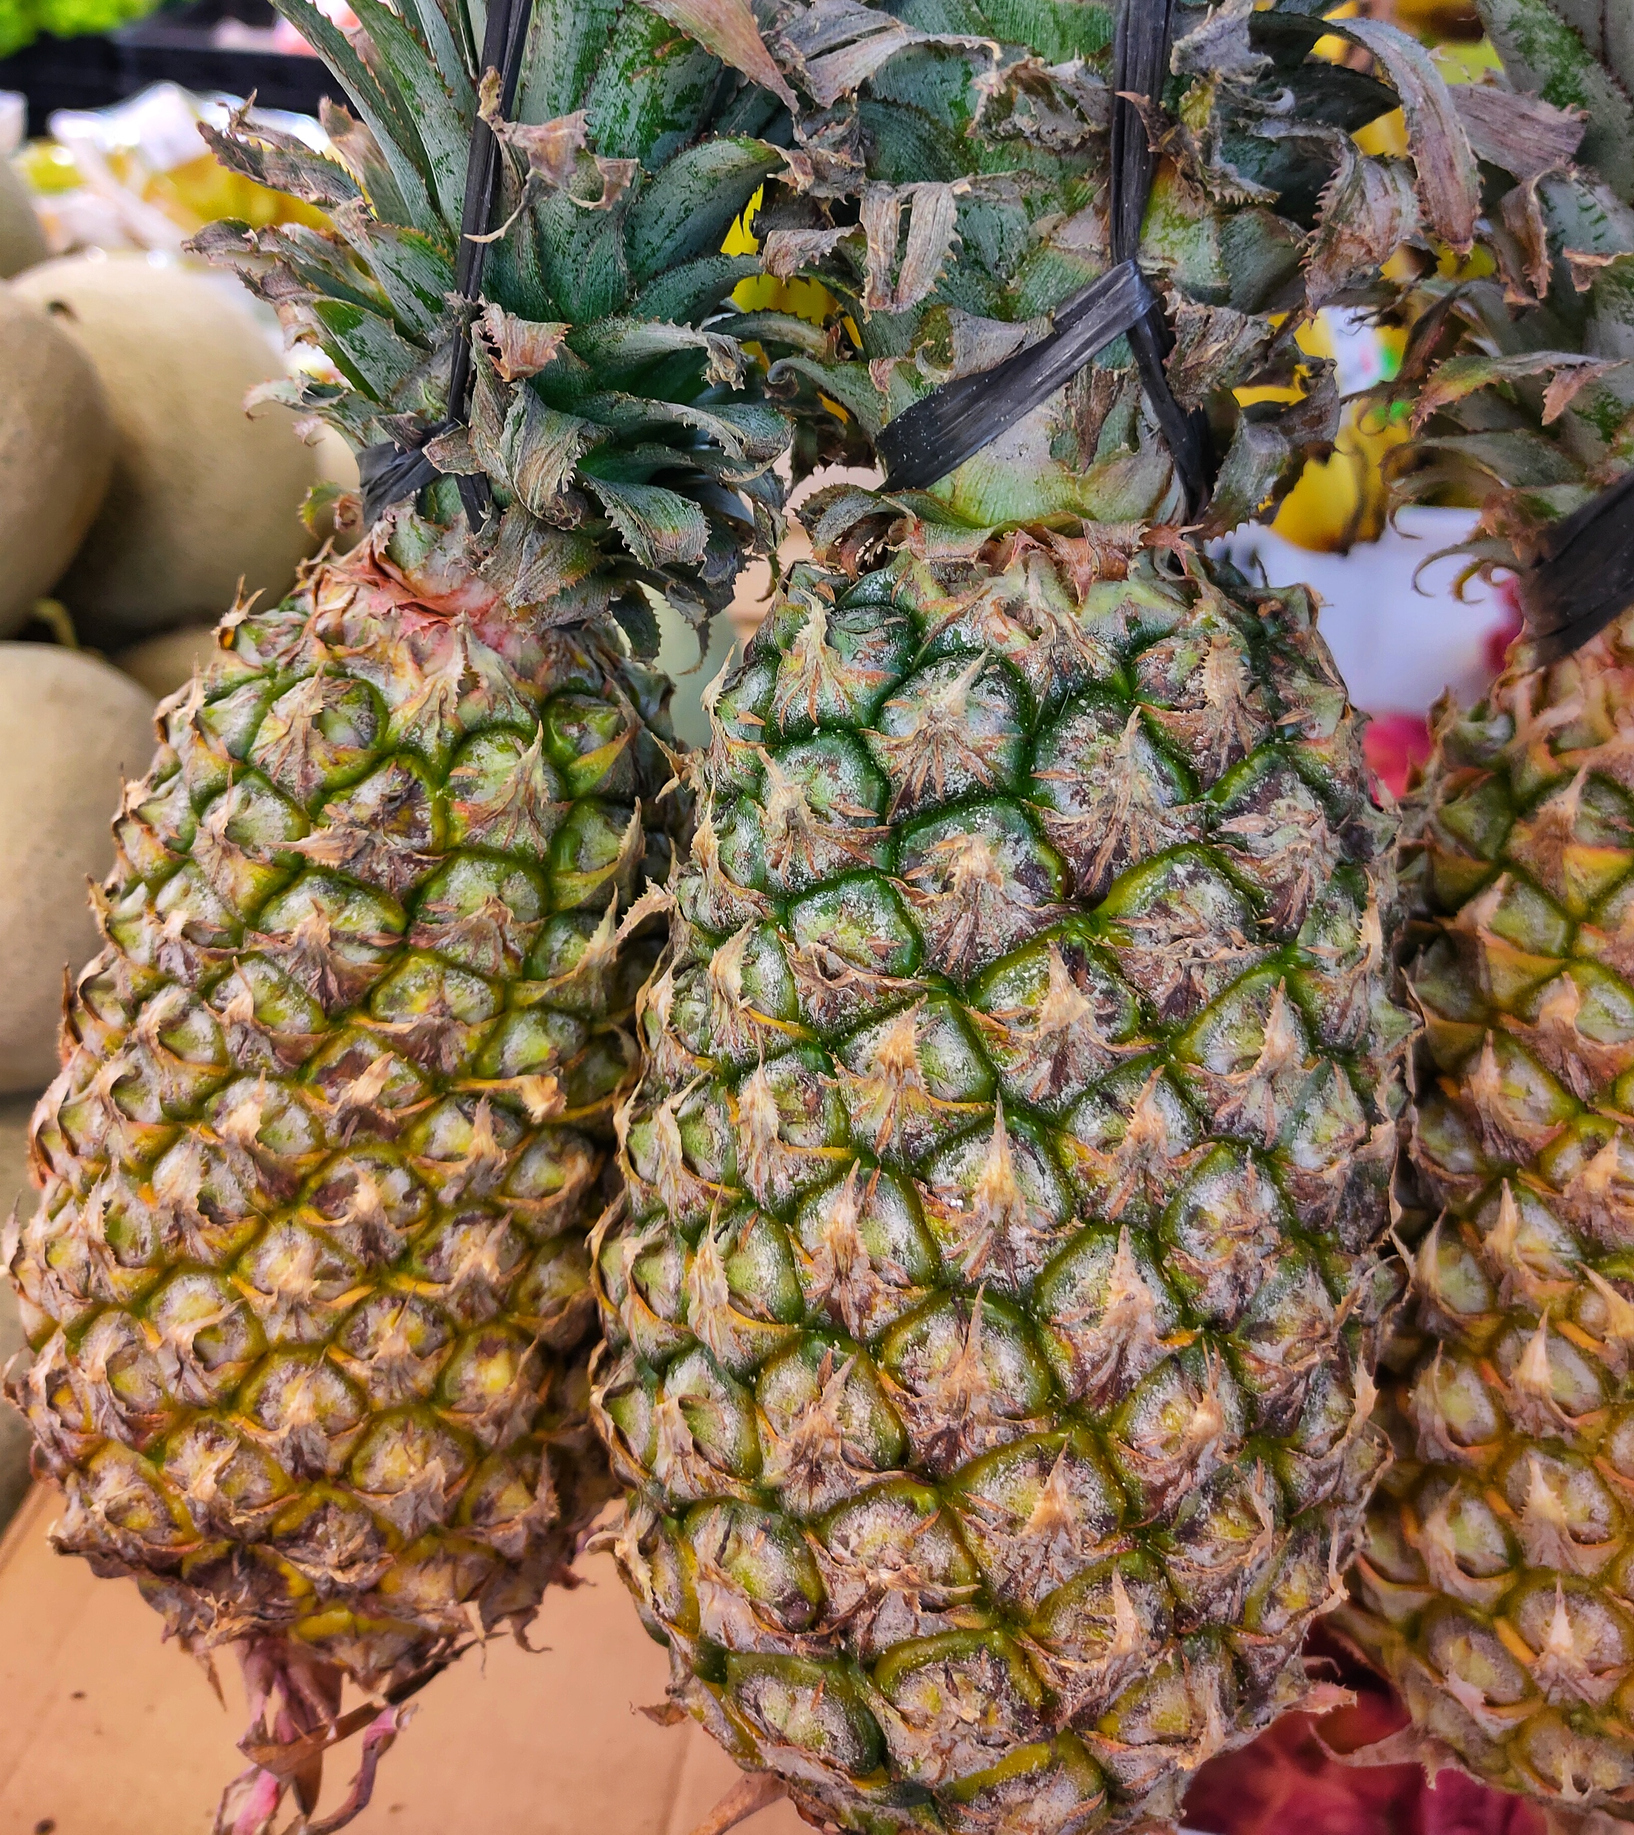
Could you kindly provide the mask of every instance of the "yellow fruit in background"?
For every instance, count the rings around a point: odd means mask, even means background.
[[[822,325],[838,307],[834,295],[818,281],[797,277],[783,281],[770,274],[760,274],[741,281],[731,294],[732,302],[740,311],[776,311]],[[722,254],[733,255],[759,253],[760,241],[749,226],[755,221],[763,200],[763,191],[757,191],[721,242]]]
[[[212,221],[231,217],[257,228],[293,221],[322,229],[327,221],[319,210],[226,169],[207,151],[167,171],[148,175],[138,191],[144,201],[155,205],[191,233]]]
[[[1408,438],[1405,422],[1386,420],[1376,408],[1348,409],[1333,455],[1327,461],[1311,461],[1280,507],[1271,527],[1280,535],[1298,547],[1321,552],[1343,552],[1357,542],[1377,541],[1384,528],[1389,506],[1381,466],[1384,454]]]
[[[327,219],[317,208],[226,169],[206,150],[166,168],[156,167],[143,148],[114,148],[98,155],[109,177],[142,201],[157,208],[187,234],[195,233],[207,223],[230,217],[259,228],[291,221],[322,229]],[[15,157],[14,170],[25,191],[46,199],[78,191],[88,180],[72,148],[47,138],[30,141]],[[43,242],[34,260],[45,260],[49,251]],[[0,230],[5,221],[0,205]]]
[[[39,196],[58,195],[76,188],[84,182],[70,150],[55,142],[41,139],[30,142],[15,155],[14,169],[25,183],[28,190]]]
[[[1406,425],[1371,402],[1360,398],[1347,404],[1333,454],[1328,459],[1309,461],[1294,488],[1285,496],[1270,526],[1288,542],[1316,552],[1344,552],[1357,542],[1376,540],[1383,531],[1389,506],[1381,464],[1386,453],[1407,438]],[[1335,321],[1325,311],[1300,327],[1296,335],[1300,349],[1310,356],[1338,364],[1340,389],[1354,394],[1374,380],[1390,378],[1398,368],[1405,338],[1401,330],[1386,327],[1373,331],[1352,325],[1343,328],[1344,351],[1335,335]],[[1293,402],[1303,394],[1303,385],[1290,388],[1264,387],[1238,390],[1237,399],[1245,405],[1262,401]],[[1377,340],[1358,362],[1359,341]]]

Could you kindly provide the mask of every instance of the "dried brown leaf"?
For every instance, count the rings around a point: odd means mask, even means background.
[[[1501,220],[1514,238],[1523,263],[1523,277],[1534,299],[1540,300],[1547,295],[1550,283],[1551,261],[1547,230],[1535,179],[1527,179],[1505,194],[1500,206]],[[1507,278],[1518,281],[1520,277],[1508,273]]]
[[[928,34],[858,0],[813,0],[781,19],[776,38],[788,66],[821,107],[826,109],[854,92],[898,52],[915,43],[985,50],[997,65],[1002,54],[995,40],[959,34]]]
[[[830,107],[843,97],[852,94],[888,60],[919,37],[895,21],[890,21],[892,27],[847,45],[823,57],[811,60],[805,67],[805,79],[814,97],[822,107]]]
[[[588,140],[587,113],[582,110],[538,124],[514,123],[503,116],[500,106],[500,82],[498,72],[489,70],[482,80],[479,92],[479,114],[500,141],[525,155],[530,171],[556,189],[568,185],[574,176],[579,155],[586,150]]]
[[[798,112],[796,99],[764,42],[747,0],[646,0],[651,9],[717,57],[775,95],[793,112]]]
[[[540,124],[507,121],[500,112],[498,72],[490,70],[483,79],[479,91],[479,113],[502,143],[522,154],[527,161],[530,179],[564,192],[583,209],[602,210],[610,208],[629,186],[638,167],[638,160],[607,158],[589,153],[586,111],[581,110]],[[571,189],[587,158],[591,159],[603,185],[599,196],[591,199],[576,195]],[[471,239],[492,242],[503,236],[510,227],[509,222],[493,233]]]
[[[666,1701],[656,1704],[639,1704],[636,1711],[655,1724],[665,1727],[669,1727],[681,1724],[690,1718],[685,1709],[674,1701]]]
[[[1384,21],[1356,18],[1335,22],[1335,28],[1368,51],[1394,87],[1403,107],[1409,145],[1418,172],[1418,189],[1427,225],[1457,252],[1466,253],[1472,248],[1480,206],[1479,179],[1474,152],[1446,85],[1425,47]]]
[[[1249,27],[1255,11],[1254,0],[1226,0],[1211,9],[1204,21],[1174,44],[1171,64],[1176,74],[1202,76],[1214,81],[1222,77],[1252,81],[1270,66],[1271,58],[1252,47]]]
[[[1572,161],[1585,132],[1585,117],[1581,111],[1560,109],[1536,96],[1520,95],[1485,84],[1455,84],[1449,91],[1476,157],[1509,173],[1524,183]]]
[[[903,312],[920,303],[931,292],[952,247],[957,227],[957,209],[952,185],[928,182],[896,189],[886,186],[870,186],[864,196],[860,214],[866,241],[866,280],[863,304],[866,311]],[[896,257],[903,204],[909,204],[909,221],[899,266]]]
[[[787,1784],[773,1771],[748,1773],[740,1778],[703,1820],[690,1831],[690,1835],[723,1835],[743,1821],[787,1795]]]
[[[1404,161],[1364,156],[1347,136],[1336,141],[1340,156],[1340,166],[1321,197],[1318,227],[1306,260],[1307,297],[1312,308],[1319,307],[1380,267],[1419,226],[1419,204],[1411,171]]]
[[[854,227],[821,229],[772,230],[767,233],[762,244],[761,257],[763,270],[775,278],[785,280],[822,260],[839,242],[856,233]]]
[[[1224,307],[1206,306],[1171,293],[1168,303],[1176,341],[1166,365],[1171,390],[1183,407],[1200,407],[1220,390],[1235,387],[1261,365],[1275,332],[1268,320]]]
[[[1553,377],[1588,366],[1602,368],[1594,359],[1581,353],[1554,351],[1532,351],[1505,357],[1474,355],[1454,357],[1443,363],[1432,375],[1415,402],[1411,428],[1417,433],[1438,410],[1490,386],[1547,375]]]
[[[1625,364],[1628,359],[1605,359],[1586,363],[1557,372],[1545,389],[1543,425],[1553,424],[1570,406],[1582,390]]]
[[[508,312],[496,303],[487,302],[472,332],[486,347],[501,378],[508,383],[540,373],[553,362],[570,327],[566,323],[524,320]]]
[[[1586,292],[1593,286],[1600,272],[1627,258],[1624,253],[1599,253],[1566,248],[1563,253],[1571,273],[1575,291]]]

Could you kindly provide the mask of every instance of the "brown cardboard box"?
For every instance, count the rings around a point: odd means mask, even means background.
[[[423,1691],[415,1718],[382,1763],[373,1804],[351,1827],[363,1835],[685,1835],[737,1780],[736,1768],[693,1723],[662,1729],[635,1710],[662,1699],[668,1660],[643,1631],[606,1555],[582,1563],[588,1585],[550,1592],[532,1631],[533,1655],[504,1638],[468,1655]],[[175,1645],[161,1643],[161,1622],[129,1581],[97,1580],[82,1560],[55,1555],[46,1538],[59,1503],[54,1491],[35,1489],[0,1546],[0,1835],[208,1835],[218,1792],[244,1764],[234,1745],[244,1726],[243,1696],[231,1657],[219,1665],[228,1708],[218,1703],[202,1668]],[[754,1835],[794,1835],[805,1828],[789,1805],[779,1802],[744,1826]],[[339,1800],[349,1776],[344,1748],[330,1762],[324,1806]]]

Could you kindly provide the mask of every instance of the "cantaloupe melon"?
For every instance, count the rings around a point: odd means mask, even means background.
[[[78,651],[43,643],[0,643],[0,913],[0,1094],[42,1088],[57,1071],[56,1045],[65,967],[79,968],[99,945],[87,900],[87,878],[100,878],[112,865],[111,817],[118,807],[121,773],[134,779],[146,769],[155,748],[151,696],[112,666]]]
[[[51,315],[0,282],[0,636],[11,635],[26,621],[34,601],[51,589],[73,559],[107,492],[115,450],[114,420],[96,371],[81,349]]]
[[[185,622],[217,619],[229,608],[240,581],[275,598],[290,586],[298,562],[314,545],[298,513],[317,472],[312,451],[297,437],[289,411],[268,406],[247,417],[243,402],[248,389],[282,371],[278,354],[247,306],[208,274],[140,254],[68,257],[29,269],[12,283],[25,297],[62,308],[65,325],[95,363],[113,410],[118,437],[113,478],[102,510],[58,591],[83,636],[105,648]]]
[[[47,260],[50,250],[27,190],[7,158],[0,156],[0,277],[8,278],[26,268]]]
[[[217,652],[214,625],[190,624],[140,640],[135,644],[114,652],[111,659],[118,668],[138,682],[150,695],[162,699],[187,683],[197,667],[202,668]]]

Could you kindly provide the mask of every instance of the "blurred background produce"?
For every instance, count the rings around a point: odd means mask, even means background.
[[[11,635],[30,618],[36,600],[50,589],[72,563],[106,498],[114,465],[117,437],[112,409],[94,363],[58,317],[23,292],[9,288],[0,293],[0,557],[0,636]]]
[[[0,279],[5,279],[46,258],[50,250],[30,192],[8,160],[0,159]],[[10,112],[13,124],[21,111],[14,107]]]
[[[96,951],[98,938],[86,895],[86,875],[100,877],[113,864],[110,812],[117,808],[121,774],[136,776],[153,750],[152,699],[134,680],[104,661],[56,644],[0,643],[0,863],[0,961],[3,965],[7,999],[0,1006],[0,1095],[39,1090],[54,1075],[65,963],[78,967]]]
[[[111,659],[117,667],[132,677],[157,700],[171,694],[190,679],[195,669],[206,665],[215,647],[215,622],[191,623],[141,640],[113,652]]]
[[[42,32],[61,38],[103,33],[153,11],[156,0],[0,0],[0,55],[7,55],[33,42]]]
[[[277,23],[267,0],[83,0],[0,0],[0,8],[13,7],[12,22],[22,35],[9,55],[0,47],[0,88],[23,93],[27,98],[29,136],[47,135],[51,113],[60,110],[97,110],[132,97],[156,82],[173,81],[201,97],[217,92],[257,96],[262,107],[293,110],[316,118],[321,96],[340,98],[339,88],[297,35]],[[347,15],[341,0],[321,0],[343,24]]]
[[[227,105],[166,84],[131,105],[59,117],[62,136],[26,138],[27,98],[0,93],[0,640],[0,721],[0,967],[9,995],[0,1023],[0,1217],[33,1201],[27,1178],[26,1124],[39,1092],[54,1073],[64,973],[87,960],[98,944],[86,886],[110,867],[121,778],[144,770],[154,748],[153,703],[186,682],[239,586],[279,596],[319,539],[299,517],[306,491],[322,477],[345,489],[357,481],[350,455],[333,439],[307,446],[287,409],[268,404],[246,414],[246,393],[286,373],[281,334],[272,312],[178,252],[185,237],[224,212],[267,223],[303,208],[221,171],[197,135],[200,118],[224,119]],[[8,1521],[28,1486],[27,1431],[9,1408],[0,1410],[0,1524]],[[0,1305],[0,1363],[22,1346],[10,1294]],[[317,121],[279,116],[321,140]]]
[[[28,268],[10,283],[17,296],[48,311],[94,366],[111,406],[116,432],[113,472],[101,510],[56,590],[83,638],[106,647],[192,619],[220,616],[240,585],[277,596],[292,582],[297,564],[315,544],[297,512],[318,476],[312,451],[295,436],[288,411],[273,405],[246,414],[245,398],[280,367],[263,331],[246,306],[207,276],[152,255],[91,252]]]

